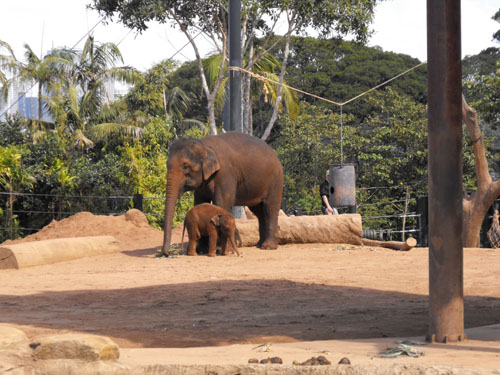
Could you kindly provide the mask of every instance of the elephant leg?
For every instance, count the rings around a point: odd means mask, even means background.
[[[218,237],[217,232],[217,231],[214,227],[209,229],[209,243],[208,256],[211,257],[215,257],[216,255],[216,249]]]
[[[265,226],[266,226],[264,214],[263,205],[262,203],[258,204],[258,205],[250,207],[249,208],[256,216],[258,218],[259,226],[259,240],[257,244],[257,248],[261,248],[262,244],[265,240]]]
[[[222,235],[221,235],[220,239],[221,249],[221,255],[226,256],[227,254],[227,244],[228,240],[226,236]]]
[[[197,252],[201,253],[199,254],[204,254],[208,253],[209,249],[209,237],[207,236],[201,236],[201,237],[196,248]]]
[[[261,249],[269,250],[273,250],[277,249],[278,245],[278,238],[277,234],[278,230],[278,223],[279,205],[276,207],[273,205],[264,204],[263,207],[264,226],[263,230],[264,234],[264,240],[261,245]]]
[[[196,256],[197,254],[196,249],[198,240],[200,239],[200,233],[198,227],[192,222],[190,222],[186,224],[188,235],[188,245],[186,253],[189,256]]]
[[[187,255],[190,256],[197,256],[196,248],[197,240],[193,239],[190,238],[189,241],[187,251]]]
[[[207,254],[209,249],[209,240],[208,236],[200,236],[198,243],[196,247],[196,251],[200,254]],[[210,203],[211,201],[208,197],[195,190],[194,193],[194,206],[198,205],[202,203]]]

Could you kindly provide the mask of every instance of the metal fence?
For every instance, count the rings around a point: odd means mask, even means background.
[[[89,196],[20,193],[12,193],[15,197],[15,204],[12,213],[15,217],[15,222],[12,228],[7,222],[9,193],[0,192],[0,216],[2,220],[0,226],[0,241],[30,234],[38,231],[53,220],[61,220],[82,211],[86,211],[96,215],[121,215],[131,208],[140,209],[148,218],[149,222],[157,227],[161,228],[163,221],[164,197],[144,196],[140,194],[129,195]],[[363,222],[363,237],[382,240],[403,240],[409,237],[416,237],[419,246],[428,246],[428,230],[427,197],[406,197],[404,199],[385,202],[359,202],[356,207],[338,207],[339,213],[349,213],[355,211],[361,214]],[[496,200],[485,218],[481,235],[481,246],[490,247],[486,234],[491,225],[494,209],[500,207],[500,200]],[[322,211],[304,211],[299,206],[284,211],[289,215],[320,215]],[[374,215],[373,212],[384,212],[389,205],[393,213]]]

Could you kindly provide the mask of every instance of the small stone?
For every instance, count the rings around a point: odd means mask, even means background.
[[[270,357],[271,363],[276,364],[283,364],[283,360],[279,357],[272,357],[271,359]]]
[[[252,358],[248,360],[248,363],[254,363],[258,364],[259,362],[260,361],[256,358]]]
[[[340,364],[349,364],[349,365],[351,364],[350,360],[346,357],[344,357],[337,363]]]
[[[55,335],[42,338],[31,346],[33,349],[33,356],[35,360],[54,359],[77,359],[86,361],[109,360],[117,360],[119,357],[119,348],[110,338],[102,336],[79,334],[62,334],[60,335]]]
[[[299,361],[295,360],[292,362],[293,365],[300,366],[301,364]]]
[[[318,356],[317,359],[320,365],[331,365],[331,362],[324,356]]]
[[[266,364],[271,363],[271,358],[267,357],[269,358],[263,359],[259,362],[262,364]]]

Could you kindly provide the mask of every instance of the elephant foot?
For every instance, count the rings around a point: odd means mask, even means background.
[[[195,251],[188,251],[186,255],[191,256],[197,256],[197,252]]]
[[[208,255],[208,257],[215,257],[216,255],[216,254],[214,251],[213,253],[209,252]]]
[[[266,240],[261,244],[257,246],[262,250],[276,250],[278,247],[278,242],[274,240]]]

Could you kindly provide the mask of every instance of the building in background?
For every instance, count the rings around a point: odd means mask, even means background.
[[[0,121],[4,121],[8,118],[17,114],[24,118],[34,120],[38,119],[38,84],[34,85],[15,79],[9,88],[7,98],[0,97]],[[118,100],[129,92],[133,85],[125,83],[120,81],[108,80],[104,86],[108,103]],[[42,120],[45,122],[53,122],[53,119],[47,108],[42,108]],[[48,95],[45,91],[42,95]]]

